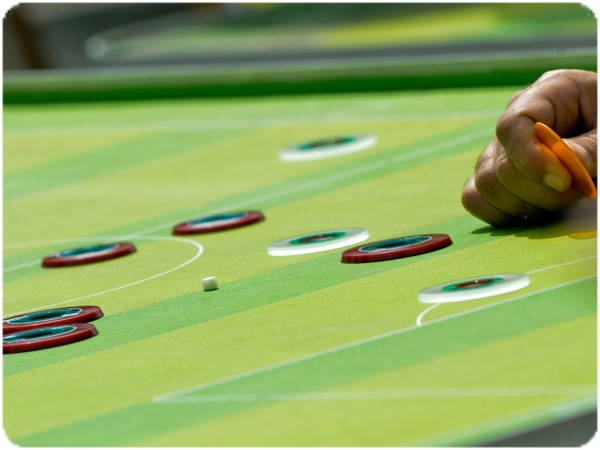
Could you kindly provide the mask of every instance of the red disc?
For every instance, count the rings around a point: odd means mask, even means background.
[[[56,347],[84,340],[92,337],[98,334],[94,325],[87,323],[83,324],[77,323],[32,329],[3,335],[3,353],[17,353],[37,350]]]
[[[42,262],[42,266],[47,267],[56,267],[71,266],[96,262],[112,259],[127,255],[135,252],[136,248],[132,243],[122,242],[123,243],[103,244],[75,248],[59,252],[45,257]]]
[[[383,261],[401,258],[418,255],[434,251],[450,246],[452,242],[449,236],[445,234],[426,234],[390,239],[366,244],[349,249],[343,252],[341,262],[346,263],[362,263]]]
[[[259,211],[246,211],[242,212],[226,213],[216,215],[199,217],[176,225],[173,229],[173,234],[179,235],[198,234],[220,231],[245,226],[265,220],[265,216]]]
[[[8,318],[3,320],[3,334],[14,333],[31,329],[75,323],[85,323],[93,321],[103,317],[103,311],[97,306],[79,306],[75,307],[68,307],[37,311]]]

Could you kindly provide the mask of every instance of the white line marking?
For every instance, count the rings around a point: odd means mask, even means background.
[[[334,353],[404,333],[450,320],[480,311],[492,308],[518,300],[531,296],[550,291],[584,281],[596,277],[592,275],[558,285],[532,292],[513,298],[500,301],[496,303],[485,305],[452,315],[433,320],[420,327],[415,325],[366,338],[345,344],[270,365],[265,366],[245,372],[236,374],[206,383],[201,384],[169,393],[161,396],[155,397],[152,401],[157,403],[164,402],[183,395],[208,389],[209,388],[256,375],[273,370]]]
[[[197,252],[191,258],[172,268],[162,272],[137,281],[98,292],[43,306],[36,307],[21,311],[6,313],[5,317],[14,315],[23,314],[34,310],[50,308],[69,303],[98,296],[130,287],[155,279],[173,272],[180,269],[198,259],[203,252],[203,248],[201,244],[189,239],[171,237],[149,236],[138,236],[132,235],[132,239],[167,241],[171,241],[180,242],[193,245],[197,248]],[[115,241],[120,240],[121,236],[96,236],[91,237],[68,239],[61,240],[58,242],[74,242],[97,241]],[[29,246],[35,246],[40,243],[31,242]],[[49,241],[40,241],[45,243]]]
[[[261,202],[271,200],[327,184],[363,173],[379,169],[387,165],[394,164],[427,154],[433,153],[489,135],[488,130],[483,130],[452,140],[417,151],[413,151],[408,154],[388,159],[387,161],[380,161],[352,169],[333,175],[293,186],[289,188],[269,193],[250,200],[243,201],[225,206],[206,213],[206,215],[218,214],[224,212],[244,208],[248,208]],[[163,230],[172,226],[172,222],[140,231],[136,234],[144,234]]]
[[[265,201],[272,200],[309,189],[338,181],[364,173],[383,168],[387,165],[400,163],[421,156],[447,149],[457,145],[466,143],[489,135],[488,130],[484,130],[463,136],[453,140],[445,141],[441,144],[436,144],[420,150],[416,150],[384,161],[379,161],[349,170],[331,176],[300,184],[251,199],[228,205],[206,213],[206,215],[218,214],[223,212],[235,210],[241,208],[248,208]],[[136,234],[145,234],[163,230],[174,225],[170,223],[168,224],[160,225],[140,231]]]
[[[38,260],[34,260],[36,261],[32,261],[11,267],[3,270],[3,273],[7,273],[11,272],[30,267],[38,265],[40,265],[40,261]]]
[[[378,122],[399,121],[414,122],[435,120],[497,118],[502,114],[503,110],[463,111],[444,113],[384,114],[369,115],[367,104],[365,115],[353,117],[339,112],[332,112],[325,116],[318,116],[300,117],[288,119],[276,118],[261,118],[255,119],[249,118],[183,121],[164,121],[152,123],[136,124],[115,124],[98,126],[90,125],[78,128],[61,127],[57,126],[48,129],[40,128],[33,130],[11,130],[5,131],[5,135],[25,135],[29,136],[33,134],[46,135],[89,132],[112,133],[119,131],[152,132],[160,131],[203,130],[210,131],[210,130],[263,127],[271,127],[295,125],[305,125],[327,123],[337,123],[358,122],[362,124],[370,122],[374,123]]]
[[[548,270],[569,265],[580,262],[591,260],[597,258],[597,256],[591,256],[593,257],[588,257],[580,259],[545,267],[537,269],[527,272],[529,274],[537,273]],[[430,307],[425,310],[417,317],[416,322],[417,326],[421,326],[423,323],[423,319],[427,313],[428,313],[436,307],[442,304],[446,304],[448,302],[440,302],[434,304]],[[473,301],[471,300],[464,300],[467,301]],[[458,303],[457,301],[452,303]]]
[[[227,205],[205,213],[205,215],[211,215],[243,208],[248,208],[261,202],[280,198],[292,194],[338,181],[350,177],[385,167],[387,165],[400,163],[420,156],[433,153],[489,135],[488,130],[482,130],[468,135],[462,136],[453,140],[445,141],[441,144],[437,144],[433,146],[391,158],[386,161],[380,161],[348,170],[337,174],[289,187],[289,188],[271,192],[251,199]],[[122,236],[123,239],[132,238],[131,236],[139,236],[164,230],[173,227],[174,221],[138,231],[129,235]],[[15,244],[7,244],[3,247],[7,249],[20,248],[22,244],[17,243]],[[26,267],[25,265],[20,265],[5,269],[5,272],[15,270]],[[45,241],[50,245],[56,243],[56,241]],[[43,245],[42,240],[39,245]]]
[[[594,256],[583,258],[577,260],[573,260],[568,262],[563,263],[550,266],[537,269],[527,272],[529,274],[537,273],[548,270],[572,264],[589,260],[596,259],[598,255]]]
[[[426,309],[420,314],[419,315],[416,320],[416,324],[417,326],[421,326],[422,325],[422,321],[425,315],[435,308],[441,305],[443,303],[434,303]]]
[[[381,400],[427,398],[472,398],[547,396],[587,396],[596,394],[596,385],[554,385],[552,386],[507,386],[436,388],[421,388],[375,391],[344,391],[322,392],[290,392],[286,393],[203,395],[185,397],[166,400],[167,403],[230,403],[268,401],[332,401]]]

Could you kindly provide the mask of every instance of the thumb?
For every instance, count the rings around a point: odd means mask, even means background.
[[[592,178],[597,177],[597,128],[576,137],[564,139],[565,142],[579,158]]]

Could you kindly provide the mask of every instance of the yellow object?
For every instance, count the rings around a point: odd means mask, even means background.
[[[574,186],[580,191],[590,198],[596,198],[596,188],[589,174],[579,159],[563,140],[550,128],[542,123],[536,122],[534,126],[537,135],[541,142],[551,150],[565,166],[572,176]]]
[[[588,239],[597,238],[597,230],[592,230],[594,231],[580,232],[573,233],[569,235],[571,238],[580,239]]]

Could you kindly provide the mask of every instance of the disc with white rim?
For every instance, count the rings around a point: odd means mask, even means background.
[[[419,292],[418,297],[419,301],[423,303],[444,303],[457,302],[484,298],[511,292],[527,287],[530,283],[528,275],[520,273],[510,273],[506,274],[497,274],[459,280],[453,282],[436,285],[425,289]]]
[[[275,242],[269,245],[267,251],[269,255],[276,256],[287,256],[313,253],[335,249],[355,244],[363,241],[369,238],[369,234],[367,230],[360,228],[348,228],[316,232],[292,237]]]
[[[283,149],[279,154],[280,160],[288,162],[311,161],[345,155],[365,150],[375,145],[377,141],[376,137],[371,134],[365,134],[363,135],[349,135],[323,139],[309,142]]]

